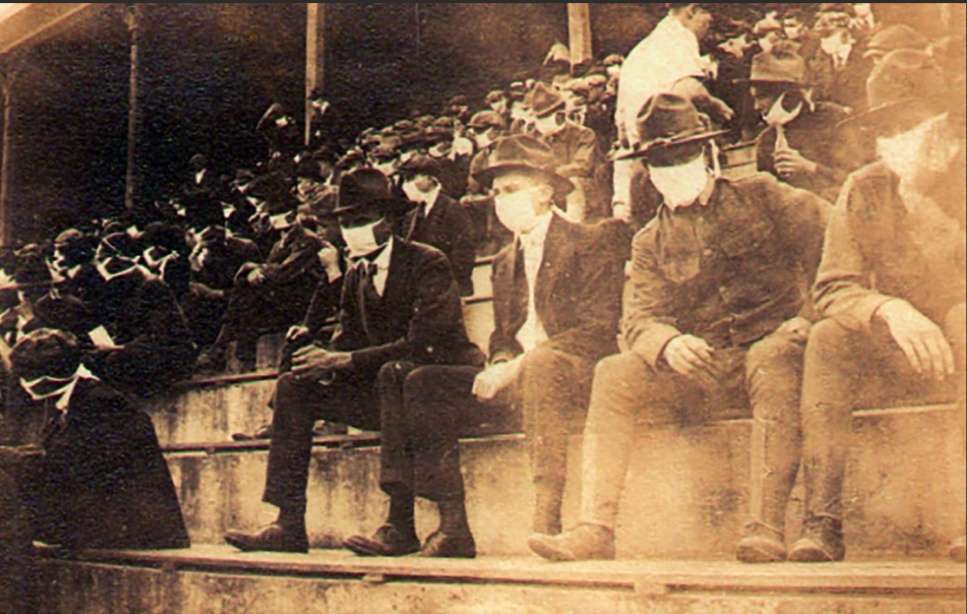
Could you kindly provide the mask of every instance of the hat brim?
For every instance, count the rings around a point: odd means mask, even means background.
[[[708,131],[693,135],[676,139],[667,139],[652,141],[633,151],[614,156],[613,160],[625,160],[647,158],[653,153],[675,147],[710,140],[731,132],[723,128],[722,130]]]
[[[807,83],[785,79],[772,79],[750,78],[741,78],[733,79],[732,83],[736,85],[748,85],[750,86],[758,84],[769,85],[783,85],[795,87],[808,87]]]
[[[922,98],[909,98],[875,107],[848,117],[837,124],[835,129],[843,129],[879,125],[889,125],[895,122],[900,111],[917,107],[931,109],[941,107],[939,103]]]
[[[510,172],[517,172],[532,173],[540,175],[547,179],[553,186],[556,194],[561,195],[567,195],[575,189],[575,185],[568,179],[562,176],[538,167],[519,163],[507,163],[494,165],[487,168],[476,173],[475,177],[480,183],[489,188],[492,184],[495,177]]]
[[[566,101],[562,99],[554,105],[540,111],[540,112],[532,109],[535,118],[540,118],[546,117],[566,107]]]

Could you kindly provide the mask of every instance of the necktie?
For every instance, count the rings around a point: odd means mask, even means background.
[[[379,270],[379,266],[375,263],[364,260],[360,261],[359,265],[361,280],[360,282],[365,294],[371,298],[379,299],[380,295],[377,290],[375,284],[375,277]]]

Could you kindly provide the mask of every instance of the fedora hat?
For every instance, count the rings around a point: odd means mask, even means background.
[[[430,176],[439,180],[442,174],[442,169],[439,163],[428,155],[422,154],[416,154],[400,166],[399,172],[405,176],[424,175]]]
[[[336,206],[331,213],[336,216],[365,210],[378,210],[385,213],[384,204],[390,199],[391,191],[389,179],[380,171],[370,168],[359,168],[342,176],[339,185],[339,191]]]
[[[484,110],[474,114],[468,124],[468,128],[477,129],[495,128],[503,130],[507,128],[507,124],[503,117],[495,112],[488,110]]]
[[[767,52],[760,52],[753,57],[749,77],[734,80],[735,83],[746,83],[752,85],[760,83],[795,85],[799,86],[805,84],[806,65],[805,60],[793,50],[780,44]]]
[[[947,82],[943,72],[927,52],[910,49],[900,49],[887,54],[871,73],[866,84],[868,106],[867,110],[852,116],[839,123],[839,127],[893,123],[903,111],[912,108],[942,111],[942,105],[948,94]]]
[[[484,168],[475,174],[475,179],[486,187],[491,186],[495,177],[506,172],[521,171],[541,175],[551,184],[558,195],[566,195],[574,189],[572,181],[554,172],[555,160],[552,151],[546,144],[534,137],[526,135],[514,135],[497,140]]]
[[[543,82],[538,82],[530,94],[529,99],[529,105],[536,118],[544,117],[564,108],[566,104],[564,97],[556,91],[548,87]]]
[[[636,150],[615,157],[620,160],[642,158],[648,158],[657,152],[679,147],[683,145],[699,143],[727,133],[729,130],[711,130],[706,119],[699,113],[691,101],[675,94],[663,93],[651,97],[644,105],[637,118],[637,127],[642,143]]]

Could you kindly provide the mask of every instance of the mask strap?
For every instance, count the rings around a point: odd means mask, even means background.
[[[720,151],[718,145],[714,140],[710,139],[709,142],[709,151],[712,161],[712,165],[710,171],[713,179],[717,179],[721,177],[721,166],[719,157]]]

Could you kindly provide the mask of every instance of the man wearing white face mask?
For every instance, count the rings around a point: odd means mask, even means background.
[[[555,158],[555,173],[571,180],[575,188],[567,197],[567,214],[577,221],[584,221],[591,217],[603,216],[603,204],[598,202],[596,189],[593,183],[593,174],[599,157],[596,134],[591,130],[565,118],[566,101],[559,92],[538,83],[531,95],[531,107],[535,120],[535,130],[540,138],[550,147]]]
[[[402,189],[409,201],[415,205],[404,217],[401,227],[403,237],[410,241],[417,241],[440,249],[447,257],[459,286],[461,296],[473,295],[472,273],[475,259],[475,233],[469,214],[459,203],[443,193],[441,181],[443,170],[440,164],[426,155],[418,154],[403,164],[400,169],[403,179]]]
[[[870,62],[864,59],[855,39],[849,29],[850,20],[853,10],[849,4],[841,3],[831,3],[822,5],[814,27],[819,38],[818,44],[809,52],[803,52],[807,67],[806,80],[813,88],[813,94],[816,100],[834,102],[854,111],[861,110],[865,103],[864,83],[870,71]]]
[[[487,367],[428,366],[407,376],[403,390],[411,430],[423,434],[420,442],[413,442],[414,463],[423,493],[462,503],[464,497],[457,440],[463,429],[487,422],[515,428],[522,418],[528,442],[536,496],[533,530],[557,533],[561,528],[561,510],[567,453],[567,424],[584,411],[594,361],[616,349],[614,341],[619,312],[623,264],[626,252],[608,231],[621,223],[590,227],[570,222],[553,209],[553,201],[572,189],[571,181],[553,172],[554,160],[549,147],[533,137],[521,135],[501,139],[477,181],[493,188],[498,219],[516,236],[495,258],[493,273],[495,329],[491,337]]]
[[[387,215],[393,206],[390,181],[376,170],[363,168],[341,177],[336,215],[352,262],[343,282],[337,329],[328,343],[315,342],[292,353],[292,370],[281,376],[276,384],[271,445],[263,500],[280,508],[277,521],[253,533],[230,531],[224,539],[238,549],[304,552],[309,549],[305,521],[307,487],[314,421],[318,420],[347,424],[368,430],[379,430],[382,424],[392,433],[399,433],[394,420],[402,420],[399,410],[383,404],[382,399],[399,397],[399,377],[425,364],[483,364],[482,352],[467,340],[457,288],[445,256],[437,249],[393,236]],[[413,492],[386,487],[391,499],[387,533],[398,555],[421,550],[413,526]],[[399,470],[406,462],[405,443],[388,437],[381,442],[381,464],[389,470]],[[458,516],[462,510],[446,510]]]
[[[797,415],[801,362],[807,328],[801,286],[810,280],[820,258],[827,203],[811,193],[789,187],[762,173],[736,182],[713,176],[708,141],[722,131],[710,131],[688,99],[665,93],[651,99],[642,111],[637,128],[645,143],[633,156],[647,162],[651,181],[664,199],[655,218],[633,238],[629,299],[623,312],[622,331],[628,350],[600,361],[596,367],[583,442],[580,526],[559,536],[535,535],[528,542],[533,551],[550,560],[614,559],[614,537],[619,501],[641,417],[697,421],[719,408],[751,404],[757,432],[753,437],[752,518],[737,555],[746,561],[784,559],[781,537],[786,502],[797,467],[798,430],[772,428],[780,414]]]
[[[786,43],[779,43],[772,51],[758,54],[753,58],[748,84],[755,111],[763,117],[767,127],[758,137],[756,145],[757,170],[768,173],[793,186],[809,190],[833,201],[852,163],[847,158],[848,149],[835,127],[848,116],[845,109],[833,103],[811,101],[804,89],[805,61]]]
[[[942,72],[925,52],[898,49],[884,57],[868,80],[869,111],[848,121],[864,124],[876,134],[881,159],[851,174],[831,215],[822,261],[813,292],[816,305],[824,319],[812,327],[805,359],[802,410],[804,486],[805,490],[803,536],[794,546],[789,558],[806,562],[838,561],[846,555],[843,537],[843,484],[851,427],[851,409],[868,406],[868,396],[857,390],[856,382],[873,378],[878,403],[921,404],[921,399],[956,400],[960,445],[965,445],[965,336],[967,277],[965,270],[967,161],[963,92],[949,89]],[[955,473],[949,492],[960,494],[948,503],[927,503],[922,512],[927,516],[939,505],[963,511],[964,475]],[[949,554],[961,562],[966,558],[961,513]],[[963,466],[962,448],[950,459],[938,451],[938,466]],[[927,528],[925,539],[939,544],[951,537]],[[923,527],[939,526],[926,518]]]

